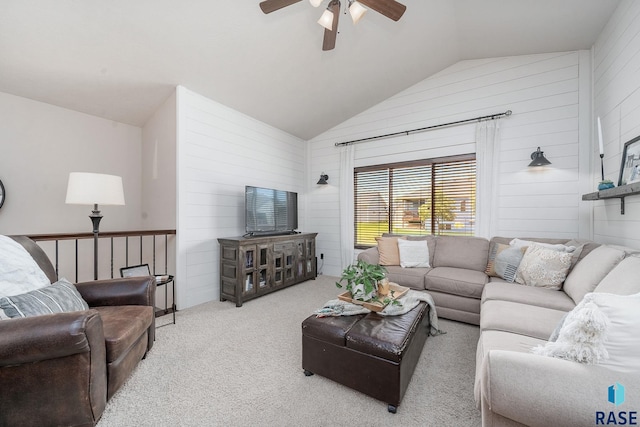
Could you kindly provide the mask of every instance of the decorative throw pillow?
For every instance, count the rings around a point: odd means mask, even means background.
[[[536,354],[566,359],[584,363],[598,363],[611,369],[623,372],[640,372],[640,360],[637,356],[640,352],[640,342],[637,338],[637,332],[640,327],[640,318],[637,314],[640,309],[640,294],[627,296],[603,293],[588,293],[576,307],[566,315],[555,342],[549,342],[532,350]]]
[[[519,248],[504,244],[493,242],[489,252],[489,259],[485,273],[490,276],[499,277],[510,282],[514,282],[517,270],[520,263],[527,248],[525,247]]]
[[[531,350],[535,354],[564,359],[582,363],[592,364],[600,362],[609,356],[605,343],[606,335],[610,322],[608,318],[597,305],[589,299],[585,299],[562,319],[559,326],[545,345],[537,346]]]
[[[398,241],[399,237],[375,237],[378,244],[379,260],[379,265],[400,265],[400,258],[398,248]]]
[[[404,268],[419,267],[430,268],[429,259],[429,254],[428,245],[426,240],[417,240],[415,241],[400,239],[397,241],[400,259],[400,265]]]
[[[69,282],[65,279],[60,279],[59,281],[49,286],[34,290],[24,294],[0,298],[0,319],[4,319],[20,317],[29,317],[64,312],[80,311],[89,309],[89,306],[79,293],[74,285]]]
[[[518,283],[530,286],[541,287],[556,290],[560,290],[571,265],[572,257],[572,253],[562,252],[546,248],[540,245],[533,243],[528,247],[518,268],[515,280]]]
[[[600,363],[611,369],[623,372],[640,372],[640,341],[637,334],[640,329],[640,293],[632,295],[622,295],[594,292],[585,296],[586,300],[595,303],[608,318],[610,323],[604,344],[610,357]]]
[[[531,246],[533,244],[541,246],[548,249],[556,250],[562,252],[573,253],[577,247],[560,244],[553,244],[538,242],[519,239],[515,238],[516,239],[511,240],[510,245],[519,248]]]
[[[17,295],[50,285],[50,281],[45,274],[25,248],[14,240],[8,237],[0,235],[0,297]]]

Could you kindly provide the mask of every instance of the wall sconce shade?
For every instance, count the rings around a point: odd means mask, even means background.
[[[319,7],[322,2],[322,0],[310,0],[311,5],[314,7]]]
[[[320,176],[320,180],[316,183],[320,185],[325,185],[329,183],[327,182],[329,178],[328,175],[323,172]]]
[[[118,176],[92,173],[91,173],[71,172],[69,178],[65,204],[70,204],[93,205],[97,204],[106,205],[125,205],[122,178]]]
[[[544,154],[541,150],[539,146],[536,151],[531,154],[531,158],[532,160],[530,164],[528,165],[529,167],[544,166],[551,164],[551,162],[545,158]]]

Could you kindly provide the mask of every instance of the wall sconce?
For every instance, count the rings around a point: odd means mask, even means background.
[[[529,167],[544,166],[551,164],[551,162],[545,158],[544,153],[540,150],[539,146],[536,151],[531,154],[531,158],[532,160],[530,164],[528,165]]]
[[[325,185],[329,183],[327,182],[329,178],[328,175],[323,172],[320,176],[320,180],[316,183],[320,185]]]

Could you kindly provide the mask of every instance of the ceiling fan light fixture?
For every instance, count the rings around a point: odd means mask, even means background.
[[[309,0],[312,6],[317,8],[318,7],[321,5],[322,1],[323,0]]]
[[[334,30],[333,29],[333,12],[328,9],[326,9],[323,13],[319,20],[317,21],[321,26],[330,31]]]
[[[352,20],[354,24],[357,24],[367,11],[366,7],[361,6],[363,5],[357,1],[353,1],[349,0],[349,10]]]

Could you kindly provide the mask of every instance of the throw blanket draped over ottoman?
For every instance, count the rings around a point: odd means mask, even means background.
[[[395,413],[407,388],[427,338],[430,332],[429,307],[427,303],[421,301],[417,306],[408,312],[399,316],[381,316],[375,313],[363,314],[353,316],[323,317],[310,316],[302,322],[302,364],[306,375],[318,374],[387,403],[389,412]]]

